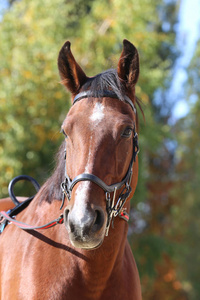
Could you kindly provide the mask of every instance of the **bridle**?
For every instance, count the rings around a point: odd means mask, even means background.
[[[65,168],[65,180],[61,183],[61,187],[63,195],[61,208],[63,207],[65,198],[66,196],[70,202],[72,191],[74,187],[78,182],[85,181],[90,181],[94,183],[104,190],[105,194],[106,203],[108,218],[105,235],[107,236],[111,222],[113,217],[117,217],[118,216],[122,218],[128,222],[129,217],[127,212],[123,209],[124,205],[132,190],[131,188],[132,170],[133,164],[136,160],[136,157],[139,151],[138,140],[138,135],[134,127],[133,140],[133,151],[131,160],[126,174],[122,181],[111,185],[108,185],[98,177],[95,175],[87,173],[83,173],[78,175],[72,181],[66,171],[66,165]],[[96,96],[89,91],[85,91],[77,94],[73,101],[73,106],[77,102],[83,99],[88,98],[97,98]],[[120,99],[113,91],[106,90],[101,92],[103,93],[98,94],[98,98],[106,97],[115,98]],[[132,110],[136,113],[136,109],[129,97],[124,96],[124,102],[130,105]],[[116,191],[122,188],[124,186],[123,190],[120,194],[118,199],[115,204]],[[65,151],[65,160],[66,158],[66,149]],[[112,200],[111,197],[111,193],[113,193]]]
[[[127,173],[122,181],[111,185],[108,185],[98,177],[92,174],[84,173],[77,176],[72,180],[69,177],[66,171],[66,164],[65,167],[65,179],[61,184],[62,194],[63,192],[62,203],[60,209],[62,209],[66,196],[70,202],[72,191],[74,187],[78,182],[83,181],[90,181],[94,183],[104,190],[105,194],[106,204],[108,219],[105,234],[107,237],[110,226],[113,217],[117,217],[118,216],[126,221],[130,220],[129,219],[129,215],[123,207],[132,190],[131,188],[132,170],[133,164],[136,160],[136,157],[139,151],[138,140],[138,135],[134,128],[133,141],[133,151],[131,160],[128,169]],[[35,180],[29,176],[22,175],[14,178],[9,186],[9,190],[11,190],[10,196],[13,201],[17,206],[11,210],[7,212],[3,211],[0,212],[0,234],[2,233],[9,221],[16,226],[24,230],[41,230],[50,228],[58,224],[62,224],[64,220],[63,213],[56,219],[48,223],[41,226],[33,226],[16,220],[14,216],[15,216],[28,206],[31,201],[34,198],[32,197],[19,204],[12,190],[12,186],[18,181],[22,179],[25,179],[35,183]],[[89,91],[79,93],[74,99],[73,106],[76,102],[86,98],[98,98],[102,97],[119,98],[114,92],[106,90],[99,93],[97,97]],[[135,114],[136,112],[135,107],[130,99],[126,96],[124,96],[124,102],[128,103],[131,107]],[[124,185],[124,187],[115,204],[116,191],[122,188]],[[38,191],[39,187],[37,182],[34,185]],[[66,159],[66,149],[65,151],[65,161]],[[113,193],[112,200],[111,199],[111,193]]]

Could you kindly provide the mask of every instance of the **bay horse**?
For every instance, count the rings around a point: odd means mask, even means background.
[[[15,218],[10,217],[4,210],[5,206],[1,205],[1,221],[9,220],[12,224],[7,225],[0,236],[0,300],[7,300],[59,300],[63,299],[78,300],[111,300],[141,300],[141,287],[137,267],[127,239],[128,224],[127,222],[130,209],[130,200],[136,189],[138,174],[138,162],[137,125],[135,88],[139,75],[139,57],[137,49],[128,40],[124,40],[122,52],[116,70],[112,69],[88,78],[76,61],[71,51],[71,45],[68,40],[60,50],[58,58],[58,67],[62,83],[71,93],[72,105],[62,125],[61,130],[64,135],[64,139],[57,156],[57,163],[53,175],[45,182],[27,208],[19,213]],[[51,225],[40,226],[52,220]]]

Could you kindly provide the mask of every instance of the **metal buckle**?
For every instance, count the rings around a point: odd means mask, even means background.
[[[117,187],[115,187],[114,190],[112,201],[112,205],[111,202],[111,198],[110,193],[106,192],[107,209],[108,211],[108,220],[106,228],[105,236],[108,236],[109,229],[111,224],[112,218],[114,216],[115,208],[115,199],[116,195]]]
[[[114,211],[114,217],[116,217],[120,214],[127,199],[132,190],[130,186],[127,185],[123,190],[119,197],[119,198],[115,206]]]
[[[71,194],[68,188],[68,182],[66,177],[65,180],[65,181],[61,183],[61,188],[63,193],[69,200],[69,202],[71,198]]]

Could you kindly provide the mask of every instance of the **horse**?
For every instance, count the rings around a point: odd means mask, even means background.
[[[73,56],[70,41],[65,42],[58,55],[58,68],[62,83],[71,94],[72,105],[61,127],[61,131],[64,135],[64,140],[59,149],[56,160],[56,166],[52,175],[42,186],[27,207],[14,217],[10,217],[3,209],[9,206],[1,205],[1,219],[10,221],[3,231],[0,236],[0,299],[5,300],[32,299],[43,300],[81,300],[106,300],[110,299],[121,300],[142,300],[141,289],[138,271],[127,237],[130,206],[130,200],[136,189],[138,174],[138,125],[136,107],[137,99],[135,95],[135,88],[139,75],[139,55],[135,46],[127,40],[123,40],[123,45],[117,68],[105,71],[93,77],[88,78]],[[53,219],[52,226],[40,226]]]

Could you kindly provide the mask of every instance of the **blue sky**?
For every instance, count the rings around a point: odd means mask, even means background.
[[[0,0],[0,15],[1,15],[3,10],[7,8],[7,0]]]
[[[172,122],[179,118],[184,117],[188,113],[189,109],[188,102],[184,95],[184,86],[186,82],[187,78],[187,72],[185,69],[190,63],[192,57],[194,53],[196,44],[200,36],[200,0],[183,0],[180,2],[179,19],[179,24],[177,28],[177,36],[176,40],[177,46],[181,53],[180,57],[177,59],[174,70],[174,75],[169,92],[169,98],[171,103],[177,101],[174,107],[172,117]]]

